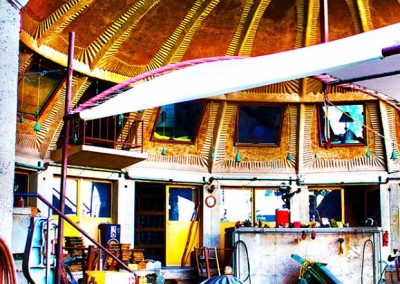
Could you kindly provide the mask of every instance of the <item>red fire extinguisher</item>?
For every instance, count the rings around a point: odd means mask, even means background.
[[[383,234],[383,246],[386,247],[388,246],[389,240],[389,235],[388,231],[385,231]]]

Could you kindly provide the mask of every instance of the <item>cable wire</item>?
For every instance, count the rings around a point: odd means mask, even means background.
[[[251,284],[250,269],[250,265],[248,253],[248,250],[245,242],[241,240],[239,240],[235,242],[234,247],[234,255],[236,259],[236,257],[237,252],[239,243],[240,244],[242,244],[245,249],[246,254],[246,258],[247,262],[248,273],[247,277],[243,280],[240,281],[244,282],[248,280],[249,280],[249,283]]]

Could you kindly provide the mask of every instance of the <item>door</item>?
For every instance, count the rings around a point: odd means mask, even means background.
[[[196,213],[200,208],[198,204],[198,200],[199,188],[190,186],[167,186],[167,209],[166,256],[166,266],[186,265],[190,265],[190,253],[194,247],[199,247],[199,224],[198,220],[195,220]]]

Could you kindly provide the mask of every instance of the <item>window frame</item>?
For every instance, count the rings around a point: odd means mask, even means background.
[[[330,144],[329,142],[329,147],[347,147],[366,146],[367,144],[367,133],[366,129],[364,125],[366,124],[366,104],[362,102],[342,102],[328,107],[333,107],[350,106],[354,105],[352,106],[360,105],[364,108],[362,113],[363,117],[362,132],[363,142],[355,143],[332,143],[332,139]],[[325,136],[322,122],[324,113],[323,114],[322,110],[325,106],[322,104],[318,104],[317,107],[317,112],[318,134],[318,142],[321,148],[322,147],[327,147],[328,145],[325,137],[325,141],[324,142],[322,138]],[[357,122],[352,122],[355,123],[359,123]]]
[[[235,128],[234,139],[234,145],[244,147],[242,146],[249,147],[279,147],[281,143],[282,132],[284,119],[286,108],[286,106],[282,104],[250,104],[242,103],[237,106],[236,124]],[[240,142],[239,139],[239,130],[240,112],[240,108],[243,107],[279,107],[281,110],[281,115],[279,125],[277,132],[277,139],[276,143],[256,143]]]
[[[202,101],[189,101],[198,104],[201,106],[201,109],[198,122],[197,123],[195,130],[193,133],[193,137],[190,141],[186,141],[171,139],[160,139],[155,137],[155,135],[158,124],[160,118],[160,114],[162,110],[162,108],[167,106],[169,105],[163,105],[158,108],[156,117],[151,134],[151,136],[150,141],[155,142],[167,143],[176,144],[181,144],[194,145],[196,142],[201,124],[204,117],[204,115],[206,111],[206,103]],[[172,105],[176,105],[181,103],[175,103],[173,104],[169,104]],[[188,102],[180,102],[183,103],[190,103]]]
[[[345,219],[345,207],[344,192],[344,188],[340,187],[331,187],[327,186],[329,187],[311,187],[308,189],[309,193],[309,197],[310,196],[312,191],[319,191],[328,190],[332,191],[336,190],[340,191],[340,198],[341,206],[340,210],[341,218],[340,220],[335,220],[335,221],[344,223]],[[311,216],[311,212],[309,210],[309,216]],[[320,217],[322,217],[321,215]],[[329,220],[330,222],[330,219]]]
[[[67,177],[67,183],[68,180],[76,182],[76,199],[77,197],[76,204],[76,214],[65,214],[71,216],[75,216],[81,218],[104,219],[113,219],[114,215],[114,207],[113,203],[115,186],[113,181],[104,180],[98,179],[85,178],[71,177]],[[87,215],[83,213],[83,195],[82,191],[84,188],[83,183],[90,183],[93,187],[93,183],[102,183],[110,185],[110,194],[109,198],[110,216],[106,217],[102,216],[95,216]],[[54,180],[59,182],[61,187],[61,176],[55,175]],[[60,202],[59,198],[57,202]],[[54,195],[54,192],[51,193]],[[54,206],[53,202],[52,203]]]
[[[18,89],[21,91],[18,91],[17,106],[17,112],[18,116],[22,116],[27,119],[31,120],[35,120],[42,115],[45,110],[54,96],[58,93],[61,88],[63,88],[64,84],[68,77],[60,70],[61,66],[57,69],[57,67],[52,67],[52,64],[46,61],[42,60],[42,58],[35,58],[30,64],[29,66],[23,74],[19,76],[18,85]],[[23,93],[23,87],[19,84],[24,84],[25,76],[30,73],[33,67],[41,68],[41,72],[56,73],[60,75],[60,79],[58,85],[54,88],[52,92],[48,94],[42,102],[37,109],[38,113],[33,113],[27,112],[20,108],[20,97],[24,95]],[[38,74],[42,77],[46,76],[46,74],[44,75]],[[40,59],[42,62],[39,62]]]

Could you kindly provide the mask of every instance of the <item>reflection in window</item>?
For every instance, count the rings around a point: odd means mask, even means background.
[[[343,209],[342,198],[342,190],[340,189],[328,190],[330,189],[324,189],[320,190],[310,190],[309,195],[309,213],[310,221],[322,221],[323,217],[329,220],[333,219],[337,221],[343,221],[342,218],[343,214],[342,213]]]
[[[167,140],[185,142],[191,142],[194,140],[197,133],[198,127],[202,112],[203,104],[194,102],[184,102],[182,103],[174,104],[163,106],[160,109],[155,130],[153,134],[153,138],[159,140]]]
[[[364,121],[364,107],[361,103],[356,105],[350,105],[328,106],[329,107],[321,106],[320,109],[320,138],[322,143],[326,143],[329,137],[333,145],[359,144],[365,142],[363,129]]]
[[[83,216],[94,217],[111,217],[111,183],[94,182],[88,181],[83,181],[81,186],[82,214]]]
[[[237,137],[237,143],[260,144],[273,144],[277,145],[279,141],[279,136],[281,127],[282,107],[278,106],[239,106]]]
[[[78,197],[77,199],[78,187],[78,181],[76,180],[71,179],[67,179],[66,183],[65,196],[65,207],[64,214],[67,215],[77,215],[77,205]],[[57,209],[59,208],[60,200],[60,190],[61,182],[60,178],[55,177],[54,179],[53,190],[53,198],[52,203]]]
[[[169,187],[169,221],[191,221],[195,212],[195,198],[196,194],[194,189],[190,188],[177,188]]]
[[[223,189],[219,192],[221,192],[221,198],[220,215],[221,221],[231,222],[235,222],[240,221],[242,222],[246,220],[252,220],[252,216],[251,212],[252,208],[251,189]]]
[[[285,204],[282,199],[280,195],[276,194],[276,191],[272,190],[255,190],[255,202],[256,222],[260,221],[269,222],[275,222],[276,218],[276,209],[283,209]]]

